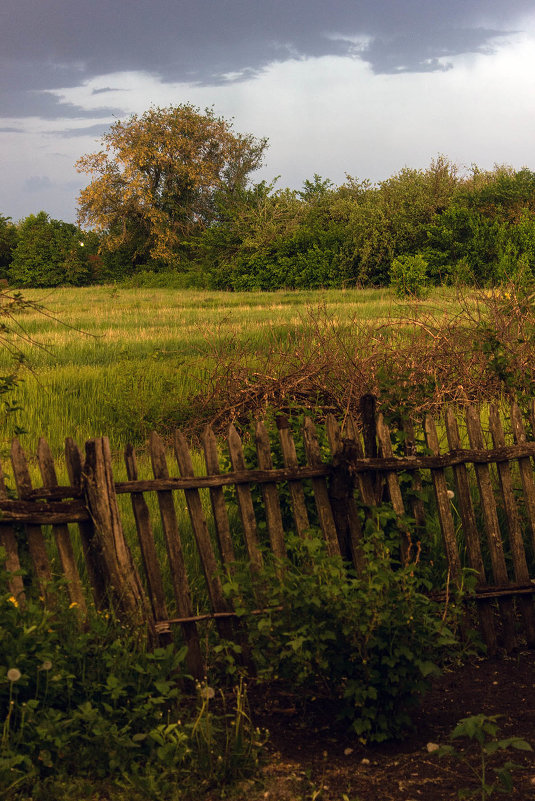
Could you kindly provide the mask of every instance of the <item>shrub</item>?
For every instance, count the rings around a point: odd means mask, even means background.
[[[199,686],[197,695],[184,693],[184,661],[186,648],[174,644],[146,653],[134,636],[107,614],[93,614],[87,628],[81,631],[75,609],[51,611],[30,600],[24,611],[7,591],[0,594],[0,796],[7,799],[80,799],[88,794],[93,798],[98,787],[128,790],[128,798],[184,799],[199,791],[246,775],[254,766],[260,743],[249,719],[243,687],[236,688],[234,706],[213,711],[215,690]]]
[[[390,275],[390,283],[397,295],[401,297],[409,295],[417,297],[424,297],[427,292],[428,287],[427,270],[427,261],[419,254],[413,255],[401,255],[394,259],[391,266]]]
[[[438,672],[438,663],[445,650],[455,645],[456,638],[437,613],[436,607],[421,591],[425,586],[414,565],[393,567],[392,552],[393,542],[389,542],[376,523],[369,520],[366,527],[367,533],[364,548],[367,566],[363,574],[358,575],[340,559],[327,556],[323,540],[315,535],[306,540],[292,539],[290,558],[282,564],[272,564],[264,569],[258,585],[266,587],[261,598],[266,614],[252,617],[249,626],[252,653],[260,678],[266,680],[281,679],[298,688],[303,699],[323,697],[334,701],[340,719],[345,720],[362,741],[380,741],[399,736],[410,723],[409,711],[428,684],[429,677]],[[237,608],[243,608],[244,600],[236,600]],[[252,604],[259,604],[258,594]]]

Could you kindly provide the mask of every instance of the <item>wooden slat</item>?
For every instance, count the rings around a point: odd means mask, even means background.
[[[364,447],[364,456],[370,460],[376,460],[378,453],[377,441],[376,414],[377,400],[376,396],[371,393],[367,393],[359,398],[359,409]],[[370,476],[371,484],[373,488],[374,504],[381,503],[384,481],[382,476],[378,471],[374,475]]]
[[[385,471],[385,478],[391,503],[395,513],[398,517],[398,528],[401,536],[400,543],[400,554],[402,563],[407,565],[412,547],[411,533],[404,520],[405,513],[405,509],[398,477],[396,473],[392,471]],[[389,429],[384,420],[383,415],[379,413],[376,425],[377,437],[381,457],[389,459],[394,458]]]
[[[508,583],[509,579],[507,572],[502,540],[497,513],[489,466],[485,464],[476,464],[475,468],[481,502],[481,506],[494,579],[495,583],[500,585]],[[510,651],[514,649],[516,640],[514,629],[515,625],[513,602],[509,599],[505,598],[500,601],[500,609],[503,620],[503,637],[506,650]],[[466,419],[469,438],[472,448],[483,449],[484,443],[479,416],[473,407],[466,407]]]
[[[307,466],[300,467],[295,470],[283,468],[275,469],[270,471],[254,469],[234,470],[230,472],[204,476],[197,476],[190,478],[180,478],[172,477],[165,479],[140,480],[135,485],[130,481],[116,483],[116,494],[124,494],[133,491],[150,491],[169,490],[173,491],[191,489],[207,489],[221,487],[268,483],[279,483],[289,480],[300,480],[311,478],[329,476],[331,469],[329,465],[322,465],[316,468]],[[370,466],[366,465],[364,469],[368,470]]]
[[[41,591],[42,595],[52,602],[53,600],[46,588],[48,583],[53,579],[43,534],[40,526],[28,523],[25,528],[30,553]],[[15,482],[19,498],[23,501],[32,489],[32,484],[24,453],[18,439],[14,439],[11,448],[11,458]]]
[[[289,479],[288,484],[296,533],[301,539],[306,538],[310,525],[303,486],[300,480],[293,480]],[[289,421],[287,417],[283,415],[278,415],[276,419],[284,464],[286,468],[295,471],[299,468],[295,444],[291,434]]]
[[[180,537],[173,497],[171,491],[160,491],[157,496],[167,551],[175,600],[180,617],[190,618],[194,615],[190,588]],[[195,678],[200,679],[204,676],[204,661],[201,653],[196,623],[188,622],[181,626],[188,649],[187,656],[187,666]],[[168,478],[168,468],[163,443],[159,435],[153,432],[150,439],[150,451],[153,472],[156,478]]]
[[[142,493],[133,493],[131,495],[131,500],[145,573],[149,597],[153,612],[156,621],[165,620],[169,617],[165,598],[165,594],[161,570],[156,550],[154,536],[148,506]],[[124,456],[126,469],[129,480],[136,481],[138,477],[138,472],[136,454],[133,446],[127,444]]]
[[[99,542],[92,519],[88,516],[87,520],[77,522],[89,580],[92,590],[94,603],[97,610],[103,610],[107,604],[107,592],[106,588],[109,581],[108,573]],[[82,493],[82,457],[78,447],[72,438],[66,438],[65,445],[65,459],[70,483],[76,492]]]
[[[82,501],[40,503],[26,500],[7,500],[0,502],[0,526],[9,525],[14,522],[37,526],[71,523],[75,523],[90,519],[89,513],[85,505]]]
[[[12,595],[20,606],[24,608],[26,600],[22,575],[20,575],[21,568],[16,537],[13,527],[9,525],[4,525],[0,527],[0,545],[5,549],[6,553],[5,570],[12,574],[9,578],[8,583],[9,588]],[[8,495],[2,465],[0,460],[0,501],[8,500]]]
[[[530,527],[533,550],[535,554],[535,481],[532,463],[529,457],[517,459],[523,487],[525,506]],[[511,420],[514,438],[517,444],[523,444],[527,441],[524,423],[521,414],[519,407],[516,403],[513,403],[511,409]]]
[[[520,519],[514,495],[512,475],[509,463],[498,463],[497,467],[503,500],[509,535],[509,542],[516,583],[527,583],[530,579],[524,547]],[[531,598],[520,598],[518,602],[523,619],[528,645],[532,648],[535,644],[535,612]],[[489,410],[489,425],[495,448],[505,446],[505,438],[499,414],[495,407],[491,406]]]
[[[108,437],[103,437],[87,441],[85,446],[86,456],[83,471],[83,480],[88,504],[111,583],[111,592],[118,614],[126,619],[129,623],[142,627],[147,625],[149,637],[154,633],[153,621],[140,579],[129,548],[126,542],[120,517],[114,487],[111,452]]]
[[[225,566],[232,571],[236,558],[230,530],[229,520],[222,487],[213,487],[209,489],[216,534],[222,560]],[[202,439],[206,468],[208,476],[217,476],[220,472],[219,460],[216,439],[211,427],[207,426],[203,433]]]
[[[231,608],[224,595],[217,562],[210,537],[207,523],[202,506],[199,490],[195,489],[185,490],[185,497],[192,527],[200,557],[212,609],[215,612],[226,612]],[[182,432],[176,430],[174,438],[174,449],[181,476],[193,476],[194,472],[190,452],[185,438]],[[227,639],[233,637],[233,630],[227,619],[219,619],[217,623],[219,633]]]
[[[87,614],[87,607],[71,540],[68,524],[55,524],[52,528],[64,575],[67,581],[67,590],[72,604],[76,605],[81,618],[85,618]],[[58,485],[57,477],[53,458],[47,441],[42,436],[38,443],[37,457],[44,486],[52,488]]]
[[[457,545],[454,525],[448,493],[448,489],[445,475],[443,469],[436,469],[431,472],[442,535],[448,563],[452,579],[456,582],[460,580],[461,566]],[[427,447],[434,454],[439,454],[439,443],[434,418],[427,413],[424,423],[424,428]]]
[[[284,559],[287,555],[284,537],[284,530],[278,491],[275,483],[261,484],[262,495],[265,509],[267,526],[272,550],[276,558],[280,560]],[[255,434],[258,463],[261,470],[272,470],[273,466],[269,436],[266,427],[263,422],[257,421]]]
[[[351,560],[357,572],[362,573],[365,566],[365,557],[362,549],[363,537],[358,510],[354,496],[353,478],[349,472],[349,465],[346,461],[345,451],[339,426],[333,415],[329,414],[326,420],[326,430],[335,469],[334,469],[329,489],[330,498],[341,551],[344,558]]]
[[[376,505],[377,501],[372,473],[368,472],[356,472],[357,479],[357,483],[362,502],[366,506],[372,507]],[[363,447],[360,439],[360,435],[354,419],[349,416],[346,420],[346,425],[348,437],[353,441],[358,462],[363,463],[365,459]],[[355,471],[355,464],[353,468]]]
[[[412,515],[415,521],[417,531],[423,531],[425,528],[425,513],[424,504],[421,495],[423,485],[420,471],[414,471],[412,478],[412,496],[410,500],[411,505]],[[407,457],[416,457],[417,453],[416,440],[414,426],[411,421],[405,421],[403,425],[403,430],[405,438],[404,445],[404,450]]]
[[[326,543],[328,555],[340,555],[340,549],[326,482],[324,478],[313,478],[312,483],[319,522]],[[317,467],[322,464],[321,455],[315,427],[311,419],[307,417],[304,422],[303,432],[306,456],[310,466]]]
[[[235,487],[247,551],[252,571],[257,571],[262,567],[263,561],[259,546],[258,533],[250,487],[248,484],[240,484]],[[228,441],[229,452],[232,466],[235,471],[245,472],[246,468],[241,440],[234,426],[229,426]]]
[[[481,549],[479,534],[472,502],[467,466],[463,464],[453,467],[456,496],[456,504],[461,520],[463,532],[467,548],[469,567],[477,572],[477,585],[480,589],[486,585],[486,577]],[[497,651],[497,641],[492,604],[483,602],[477,605],[482,634],[489,656],[494,656]],[[452,410],[448,409],[446,413],[445,422],[449,448],[454,449],[460,448],[461,442],[457,422]]]

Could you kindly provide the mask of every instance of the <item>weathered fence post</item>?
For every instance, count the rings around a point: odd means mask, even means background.
[[[148,625],[151,640],[154,626],[138,573],[133,561],[130,550],[125,540],[117,503],[111,461],[111,455],[108,437],[98,438],[86,442],[86,458],[83,470],[83,485],[86,496],[87,505],[94,523],[102,554],[112,584],[110,591],[118,609],[129,621],[138,625]]]

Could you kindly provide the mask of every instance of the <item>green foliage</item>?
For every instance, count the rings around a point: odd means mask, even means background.
[[[459,760],[468,766],[474,777],[477,788],[471,789],[466,788],[459,791],[458,797],[464,799],[477,797],[484,801],[497,791],[509,793],[513,790],[512,770],[519,766],[509,760],[497,767],[488,765],[489,759],[512,748],[523,752],[532,751],[531,745],[521,738],[517,736],[501,739],[496,739],[500,728],[497,724],[498,716],[487,716],[483,714],[477,714],[460,720],[449,736],[450,741],[465,737],[469,742],[469,751],[459,750],[453,745],[445,745],[437,749],[434,753],[440,758],[447,757]],[[471,757],[475,751],[480,760],[478,766],[474,767]],[[489,769],[494,773],[494,780],[489,779]]]
[[[250,721],[244,687],[237,687],[233,702],[215,707],[215,690],[199,685],[196,698],[183,693],[185,648],[172,644],[149,653],[140,648],[138,640],[108,614],[92,614],[88,627],[80,630],[76,609],[50,611],[30,599],[24,611],[5,588],[5,574],[0,599],[0,794],[5,798],[58,799],[58,789],[67,779],[79,788],[85,783],[93,794],[98,783],[115,788],[128,788],[132,798],[180,799],[194,786],[197,790],[227,783],[253,770],[262,741]]]
[[[5,278],[7,274],[7,269],[11,263],[13,251],[15,250],[18,239],[18,234],[16,226],[11,223],[11,218],[0,215],[0,278]]]
[[[427,274],[427,262],[420,253],[413,255],[403,255],[399,256],[393,260],[390,272],[390,283],[398,297],[403,297],[410,296],[418,298],[424,297],[428,289]]]
[[[49,218],[45,212],[41,211],[36,215],[31,215],[22,222],[18,230],[18,244],[14,250],[8,272],[10,282],[19,287],[50,287],[68,284],[78,286],[89,282],[91,273],[89,259],[91,248],[85,246],[84,235],[76,226]],[[88,235],[88,244],[92,243],[92,236]]]
[[[410,724],[410,710],[434,674],[445,651],[455,647],[457,639],[441,618],[436,607],[422,592],[426,587],[415,565],[402,566],[395,561],[396,542],[381,529],[388,521],[378,510],[376,519],[367,520],[364,550],[366,568],[360,576],[338,558],[326,556],[324,540],[312,533],[304,542],[294,537],[289,539],[289,558],[282,563],[268,564],[255,585],[261,588],[249,602],[262,605],[265,614],[251,618],[248,626],[253,658],[263,680],[279,679],[298,689],[303,702],[320,697],[333,702],[340,718],[345,720],[361,741],[380,741],[399,736]],[[238,610],[245,612],[248,604],[242,594],[235,602]],[[235,584],[230,583],[226,590],[232,595]]]

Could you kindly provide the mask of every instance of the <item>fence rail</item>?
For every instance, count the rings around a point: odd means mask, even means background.
[[[408,424],[391,433],[382,416],[373,416],[367,397],[360,427],[349,418],[343,428],[330,416],[320,434],[308,418],[297,441],[286,416],[277,417],[278,435],[276,442],[261,421],[254,433],[254,464],[249,465],[252,443],[245,445],[232,425],[225,443],[231,470],[221,471],[221,446],[208,428],[202,439],[206,475],[194,475],[192,456],[183,433],[176,431],[172,444],[178,475],[169,475],[168,450],[156,432],[151,436],[149,447],[153,478],[139,478],[136,451],[129,445],[124,454],[128,481],[116,481],[107,438],[87,441],[84,458],[71,438],[66,441],[65,456],[69,485],[58,485],[56,468],[46,441],[40,439],[37,458],[43,486],[33,488],[26,455],[16,439],[11,446],[11,467],[17,498],[10,497],[0,464],[0,543],[6,549],[11,591],[23,605],[31,578],[19,576],[22,545],[29,554],[35,579],[46,593],[49,580],[59,572],[65,576],[70,599],[84,615],[91,599],[100,609],[111,601],[120,613],[146,627],[153,642],[169,637],[171,627],[179,625],[188,648],[189,667],[196,676],[203,672],[198,623],[211,618],[222,636],[240,639],[246,636],[223,589],[221,576],[234,570],[237,552],[247,556],[253,583],[264,562],[266,548],[279,558],[285,557],[289,529],[305,538],[312,525],[322,531],[328,553],[350,559],[357,571],[364,569],[362,519],[380,504],[389,503],[398,519],[401,559],[407,563],[426,538],[429,518],[438,518],[450,581],[459,583],[463,564],[478,575],[475,596],[481,632],[490,653],[515,648],[518,623],[529,646],[535,646],[535,480],[532,461],[535,457],[535,401],[524,417],[516,403],[502,416],[494,406],[485,411],[484,429],[480,413],[470,406],[457,418],[450,408],[438,422],[428,414],[419,430]],[[117,497],[129,495],[140,557],[136,562],[125,532],[127,510]],[[184,521],[177,516],[176,497],[182,495],[189,519],[188,538],[195,542],[196,569],[185,552]],[[426,487],[433,487],[434,504],[423,504],[422,493]],[[229,519],[229,488],[240,522]],[[157,499],[159,522],[147,502],[148,493]],[[438,599],[445,595],[439,586],[430,595]],[[448,448],[442,453],[438,431]],[[164,574],[168,574],[172,593],[168,592]]]

